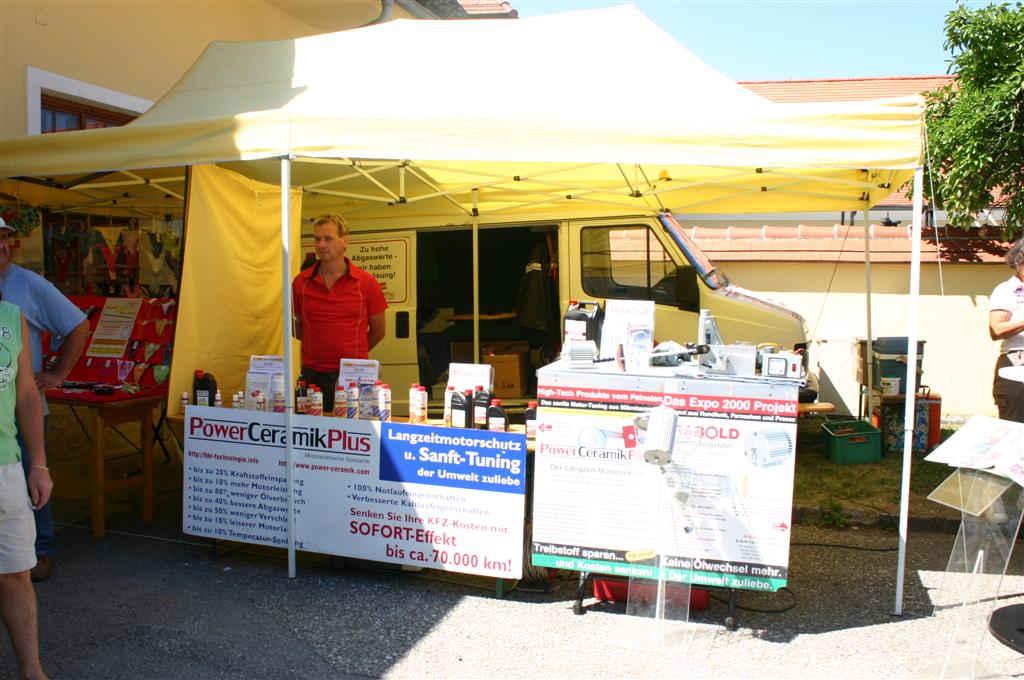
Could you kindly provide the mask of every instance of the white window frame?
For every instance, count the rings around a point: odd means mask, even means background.
[[[144,113],[152,106],[154,102],[30,66],[26,70],[26,89],[27,135],[41,135],[41,98],[43,94],[59,97],[118,111],[138,115]]]

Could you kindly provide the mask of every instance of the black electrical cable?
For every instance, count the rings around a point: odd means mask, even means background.
[[[810,542],[791,542],[790,546],[837,548],[839,549],[856,550],[870,552],[890,552],[897,551],[898,547],[875,547],[859,546],[843,544],[822,543]]]
[[[736,602],[735,608],[746,612],[768,614],[779,614],[787,612],[794,608],[797,603],[797,599],[792,590],[787,587],[784,587],[775,592],[781,592],[785,591],[791,598],[791,602],[787,606],[777,609],[763,609],[741,605]],[[709,598],[724,604],[729,604],[728,600],[709,593]]]

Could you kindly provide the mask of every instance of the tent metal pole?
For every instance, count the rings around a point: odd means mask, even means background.
[[[864,202],[864,259],[866,294],[866,336],[864,378],[866,382],[866,393],[862,398],[866,410],[863,416],[870,421],[874,410],[874,397],[872,387],[874,383],[873,354],[873,326],[872,303],[872,281],[870,235],[870,223],[867,200]],[[851,212],[851,228],[856,220]]]
[[[287,546],[288,578],[292,579],[296,578],[295,519],[294,508],[292,452],[292,418],[294,407],[294,393],[290,386],[294,384],[291,347],[292,315],[290,253],[290,172],[291,158],[286,156],[281,158],[281,224],[283,329],[283,365],[286,407],[285,412],[285,455],[288,496]]]
[[[920,274],[923,195],[923,167],[916,167],[914,176],[913,221],[911,240],[912,251],[909,289],[910,303],[908,307],[907,387],[905,388],[903,457],[899,529],[899,545],[894,615],[902,615],[902,606],[906,555],[910,481],[916,416],[916,399],[918,339],[918,311],[920,291]]]
[[[479,322],[480,307],[479,268],[479,231],[478,188],[473,188],[472,193],[472,251],[473,301],[473,348],[474,364],[481,361],[480,351]]]

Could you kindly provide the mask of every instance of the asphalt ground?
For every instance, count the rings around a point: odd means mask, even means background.
[[[706,610],[693,610],[690,627],[671,626],[663,636],[644,619],[627,615],[625,604],[600,603],[588,584],[583,615],[574,614],[578,579],[575,573],[559,572],[545,592],[537,583],[519,583],[498,600],[492,579],[433,571],[405,572],[363,564],[337,569],[326,556],[300,553],[297,579],[288,579],[285,551],[212,542],[181,534],[181,465],[157,448],[155,522],[139,522],[137,494],[129,489],[108,499],[108,537],[91,539],[88,502],[89,452],[75,424],[50,421],[49,453],[55,476],[58,556],[53,578],[37,585],[43,665],[53,678],[652,678],[939,678],[951,644],[982,660],[975,667],[958,665],[959,677],[1015,677],[1024,674],[1024,658],[987,634],[986,619],[991,609],[1024,600],[1024,551],[1017,551],[1003,581],[943,577],[956,537],[946,522],[914,517],[909,540],[902,616],[894,616],[898,535],[891,527],[829,529],[814,525],[815,509],[797,508],[791,545],[789,587],[777,593],[739,592],[734,631],[727,629],[725,593],[713,592]],[[139,462],[125,441],[108,436],[108,478],[136,474]],[[0,679],[17,675],[9,645],[0,640]],[[967,598],[981,601],[973,607],[953,606]]]
[[[85,500],[57,498],[59,554],[53,578],[37,586],[42,659],[52,678],[591,678],[940,678],[942,663],[954,638],[984,661],[972,670],[977,677],[1015,677],[1024,673],[1024,658],[986,633],[986,617],[991,608],[1024,600],[1024,551],[1019,551],[1001,584],[985,592],[1013,595],[968,608],[944,606],[976,591],[943,576],[956,536],[948,532],[916,531],[909,536],[903,616],[894,616],[897,533],[878,527],[840,530],[797,524],[792,535],[789,589],[770,594],[739,592],[735,631],[723,626],[728,612],[723,593],[713,593],[707,609],[693,612],[686,638],[674,626],[667,637],[657,635],[646,620],[627,615],[625,604],[602,604],[587,589],[583,615],[574,614],[577,574],[560,572],[546,593],[521,584],[497,599],[492,579],[431,571],[415,572],[332,566],[326,556],[300,553],[297,579],[288,579],[285,552],[249,546],[221,545],[181,534],[180,468],[174,461],[157,465],[158,491],[155,522],[140,524],[135,498],[113,502],[105,540],[91,539]],[[9,646],[0,643],[0,677],[13,677],[15,668]]]

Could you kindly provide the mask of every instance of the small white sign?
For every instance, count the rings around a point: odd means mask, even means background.
[[[284,364],[283,357],[279,355],[251,355],[249,371],[284,374]]]
[[[600,354],[602,358],[615,357],[619,346],[623,346],[624,353],[628,356],[641,354],[644,350],[649,356],[653,344],[655,317],[655,306],[653,301],[623,300],[606,300],[605,305],[604,320],[602,328]]]
[[[449,368],[448,386],[452,386],[456,391],[473,390],[478,386],[484,386],[489,392],[493,387],[494,366],[485,364],[450,363]]]
[[[346,254],[357,266],[373,275],[381,286],[385,298],[388,303],[403,303],[407,301],[408,295],[409,267],[409,240],[404,238],[381,239],[376,237],[365,240],[350,236],[350,245]]]

